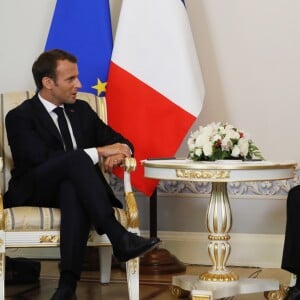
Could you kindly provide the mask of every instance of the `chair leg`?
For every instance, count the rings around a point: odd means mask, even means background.
[[[129,300],[139,300],[139,258],[135,258],[126,262],[126,266],[127,282],[128,286]]]
[[[108,283],[110,282],[111,274],[112,254],[112,248],[113,247],[109,246],[102,247],[99,247],[99,262],[100,278],[100,282],[103,283]]]
[[[6,246],[5,239],[5,233],[2,231],[0,231],[0,299],[5,299],[5,252],[6,248],[4,247]]]

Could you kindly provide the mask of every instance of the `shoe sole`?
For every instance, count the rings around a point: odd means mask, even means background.
[[[118,256],[114,255],[114,256],[119,262],[123,263],[135,258],[140,257],[142,257],[149,252],[158,247],[161,243],[161,241],[158,242],[154,244],[149,248],[143,252],[134,257],[127,259],[128,258],[121,259],[123,258],[118,258]]]
[[[158,247],[160,245],[161,245],[162,242],[160,241],[158,242],[144,252],[137,257],[142,257],[153,250],[154,249]]]

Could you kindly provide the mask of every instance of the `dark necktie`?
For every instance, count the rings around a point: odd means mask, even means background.
[[[65,117],[64,112],[62,107],[57,107],[53,110],[58,116],[58,123],[63,141],[65,146],[65,149],[66,151],[71,150],[73,149],[73,145],[71,137],[67,123],[67,121]]]

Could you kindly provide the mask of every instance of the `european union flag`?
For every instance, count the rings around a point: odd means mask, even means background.
[[[82,91],[94,93],[97,91],[97,94],[102,96],[105,90],[112,50],[112,34],[109,3],[109,0],[57,0],[54,13],[45,48],[47,50],[58,48],[69,52],[75,55],[78,59],[78,63],[80,78],[82,85]]]

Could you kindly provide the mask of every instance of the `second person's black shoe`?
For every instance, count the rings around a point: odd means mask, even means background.
[[[295,286],[291,287],[290,287],[285,298],[283,299],[286,300],[300,300],[300,290]]]

